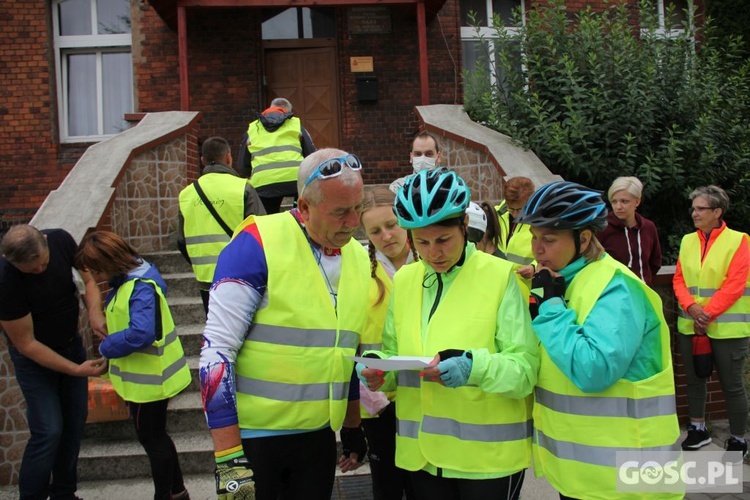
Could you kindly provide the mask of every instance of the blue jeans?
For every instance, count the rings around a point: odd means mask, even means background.
[[[74,499],[77,486],[77,463],[80,445],[87,415],[87,378],[70,376],[45,368],[23,355],[15,347],[10,347],[9,352],[14,365],[16,378],[25,398],[28,424],[31,435],[26,446],[19,475],[19,490],[21,499]],[[55,352],[76,363],[84,362],[86,358],[80,337],[75,336],[69,345]]]

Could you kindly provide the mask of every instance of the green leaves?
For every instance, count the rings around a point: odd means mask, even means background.
[[[549,6],[527,9],[525,26],[510,35],[496,18],[494,35],[483,40],[487,56],[470,74],[465,74],[465,97],[467,113],[474,119],[508,135],[536,153],[551,171],[564,177],[605,191],[617,176],[636,175],[644,182],[645,190],[641,212],[655,221],[662,235],[666,255],[674,255],[682,234],[693,229],[685,208],[690,205],[686,195],[698,185],[719,184],[732,196],[732,207],[726,217],[731,226],[747,232],[750,211],[750,137],[750,64],[741,58],[742,41],[729,38],[718,43],[709,22],[698,30],[686,24],[682,29],[660,29],[658,16],[647,1],[636,10],[619,1],[606,4],[602,12],[587,9],[574,14],[566,9],[563,0],[552,0]],[[667,12],[667,19],[692,19],[691,13]],[[497,76],[492,86],[489,74]]]

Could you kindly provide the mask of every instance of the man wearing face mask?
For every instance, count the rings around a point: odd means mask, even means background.
[[[414,138],[410,155],[410,160],[413,170],[413,175],[423,170],[432,170],[440,166],[441,160],[441,154],[437,140],[435,136],[428,132],[422,132]],[[389,188],[392,192],[397,193],[399,189],[404,183],[409,176],[405,176],[397,179],[390,184]]]

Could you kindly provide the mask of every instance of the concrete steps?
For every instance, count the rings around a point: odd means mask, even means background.
[[[145,259],[157,266],[168,287],[167,299],[186,355],[191,374],[191,383],[185,390],[170,401],[167,420],[167,428],[180,455],[180,463],[185,474],[192,474],[207,479],[213,489],[213,445],[202,408],[198,372],[200,349],[205,318],[198,287],[190,267],[178,252],[161,252],[144,255]],[[84,494],[84,498],[150,498],[153,494],[149,461],[142,447],[137,440],[132,420],[95,423],[86,425],[79,458],[79,479],[82,483],[79,492],[96,491],[96,494]],[[103,493],[110,488],[114,488],[123,481],[147,485],[140,494],[125,496],[128,487],[123,486],[123,496]],[[96,483],[88,486],[89,481]],[[106,486],[102,490],[102,481]]]

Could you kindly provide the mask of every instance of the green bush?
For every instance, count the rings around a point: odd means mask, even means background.
[[[525,25],[514,34],[507,33],[498,17],[494,19],[493,37],[481,39],[485,52],[474,70],[464,73],[466,110],[473,119],[507,135],[537,154],[551,171],[571,180],[605,191],[617,176],[635,175],[644,182],[645,190],[641,213],[655,221],[661,235],[666,264],[675,262],[681,236],[694,229],[687,210],[689,192],[700,185],[715,184],[726,189],[732,202],[726,218],[730,227],[747,232],[750,218],[750,124],[750,63],[741,57],[741,39],[716,40],[709,21],[697,29],[686,24],[681,30],[658,30],[657,16],[644,4],[638,9],[629,8],[623,3],[612,3],[602,13],[587,9],[574,14],[565,9],[563,0],[553,0],[549,6],[527,10]],[[491,46],[494,50],[493,64],[489,64]],[[495,74],[495,83],[490,85],[490,71]]]

